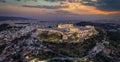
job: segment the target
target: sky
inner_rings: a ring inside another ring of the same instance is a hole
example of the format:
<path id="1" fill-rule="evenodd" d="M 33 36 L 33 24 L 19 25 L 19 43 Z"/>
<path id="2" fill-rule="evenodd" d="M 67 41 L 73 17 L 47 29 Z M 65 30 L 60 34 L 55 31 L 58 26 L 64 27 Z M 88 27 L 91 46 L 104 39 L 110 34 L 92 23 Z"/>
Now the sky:
<path id="1" fill-rule="evenodd" d="M 0 16 L 8 16 L 23 17 L 32 18 L 42 20 L 60 20 L 58 21 L 63 20 L 100 20 L 104 19 L 113 20 L 120 20 L 120 0 L 0 0 Z"/>

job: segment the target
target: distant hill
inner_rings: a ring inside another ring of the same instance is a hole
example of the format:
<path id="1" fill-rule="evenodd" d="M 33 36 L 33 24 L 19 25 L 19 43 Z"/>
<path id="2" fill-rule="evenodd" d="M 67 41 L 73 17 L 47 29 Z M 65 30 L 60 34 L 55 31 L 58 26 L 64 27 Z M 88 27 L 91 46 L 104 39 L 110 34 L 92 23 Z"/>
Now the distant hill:
<path id="1" fill-rule="evenodd" d="M 7 16 L 0 16 L 0 21 L 11 20 L 33 20 L 33 19 L 21 17 L 17 17 Z"/>

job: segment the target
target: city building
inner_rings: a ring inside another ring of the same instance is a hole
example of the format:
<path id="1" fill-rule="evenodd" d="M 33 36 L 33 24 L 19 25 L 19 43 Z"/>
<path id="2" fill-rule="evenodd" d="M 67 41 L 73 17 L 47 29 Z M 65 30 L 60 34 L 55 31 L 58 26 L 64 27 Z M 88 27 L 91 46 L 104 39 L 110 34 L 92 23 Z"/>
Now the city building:
<path id="1" fill-rule="evenodd" d="M 58 28 L 70 28 L 74 27 L 73 24 L 58 24 Z"/>
<path id="2" fill-rule="evenodd" d="M 67 28 L 67 31 L 72 32 L 78 32 L 80 30 L 72 25 L 74 24 L 58 24 L 58 29 L 65 29 L 66 30 Z"/>

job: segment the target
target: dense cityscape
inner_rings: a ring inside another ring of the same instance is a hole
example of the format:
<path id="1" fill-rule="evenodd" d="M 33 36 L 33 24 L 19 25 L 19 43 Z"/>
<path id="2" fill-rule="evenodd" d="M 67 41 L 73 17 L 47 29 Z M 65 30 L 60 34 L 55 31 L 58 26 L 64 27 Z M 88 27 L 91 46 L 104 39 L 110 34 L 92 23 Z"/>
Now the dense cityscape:
<path id="1" fill-rule="evenodd" d="M 110 29 L 106 31 L 103 27 L 103 25 L 98 27 L 97 25 L 101 25 L 96 23 L 87 24 L 87 22 L 82 22 L 74 24 L 66 23 L 63 22 L 59 23 L 41 22 L 39 24 L 38 22 L 34 23 L 25 23 L 21 22 L 7 23 L 6 22 L 0 25 L 1 28 L 0 29 L 0 61 L 5 62 L 9 61 L 10 62 L 35 62 L 44 61 L 42 62 L 65 61 L 67 62 L 71 61 L 75 62 L 75 61 L 79 62 L 79 61 L 83 62 L 84 61 L 89 62 L 104 61 L 111 60 L 112 62 L 117 61 L 115 62 L 119 62 L 120 58 L 119 57 L 119 53 L 120 51 L 118 51 L 119 47 L 119 42 L 117 47 L 117 45 L 114 45 L 110 44 L 111 42 L 110 38 L 109 40 L 106 34 L 107 31 L 112 32 L 116 32 L 117 30 L 119 31 L 120 26 L 117 24 L 113 26 L 118 26 L 118 28 L 114 29 Z M 103 55 L 104 58 L 103 59 L 98 57 L 99 59 L 99 60 L 95 57 L 100 54 Z M 47 24 L 49 23 L 49 25 Z M 3 27 L 4 25 L 4 29 Z M 116 50 L 117 48 L 117 52 Z M 72 48 L 74 49 L 71 49 Z"/>

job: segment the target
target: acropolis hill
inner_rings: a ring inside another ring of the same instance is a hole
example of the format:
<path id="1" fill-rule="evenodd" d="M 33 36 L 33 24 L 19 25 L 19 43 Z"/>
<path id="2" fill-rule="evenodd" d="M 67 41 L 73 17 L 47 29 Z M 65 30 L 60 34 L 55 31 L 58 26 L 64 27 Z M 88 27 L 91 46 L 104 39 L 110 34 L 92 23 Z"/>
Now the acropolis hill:
<path id="1" fill-rule="evenodd" d="M 98 34 L 98 33 L 95 28 L 94 26 L 84 26 L 76 27 L 72 24 L 58 24 L 56 28 L 46 28 L 42 29 L 42 28 L 37 29 L 36 35 L 37 33 L 37 38 L 38 38 L 42 41 L 57 42 L 71 42 L 69 43 L 74 42 L 80 42 L 84 41 L 84 40 L 89 38 L 94 35 Z"/>

